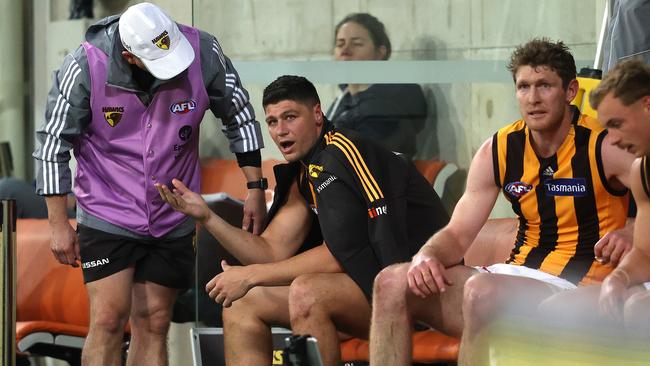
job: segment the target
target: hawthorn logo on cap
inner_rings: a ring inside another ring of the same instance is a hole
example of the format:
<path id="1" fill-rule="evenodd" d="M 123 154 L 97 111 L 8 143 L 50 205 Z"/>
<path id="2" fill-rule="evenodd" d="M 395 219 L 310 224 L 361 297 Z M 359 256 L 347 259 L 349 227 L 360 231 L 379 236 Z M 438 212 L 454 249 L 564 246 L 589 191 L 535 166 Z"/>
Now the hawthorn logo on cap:
<path id="1" fill-rule="evenodd" d="M 107 122 L 111 127 L 115 127 L 121 120 L 122 116 L 124 112 L 124 107 L 119 106 L 121 107 L 103 107 L 102 110 L 104 117 Z"/>
<path id="2" fill-rule="evenodd" d="M 165 31 L 152 40 L 152 44 L 153 43 L 159 48 L 165 50 L 169 50 L 170 46 L 170 38 L 168 33 L 166 29 Z"/>
<path id="3" fill-rule="evenodd" d="M 120 39 L 125 48 L 142 62 L 149 73 L 159 80 L 169 80 L 187 70 L 194 60 L 195 54 L 194 47 L 184 34 L 185 27 L 177 24 L 159 7 L 151 3 L 143 2 L 131 6 L 120 16 L 118 28 Z"/>

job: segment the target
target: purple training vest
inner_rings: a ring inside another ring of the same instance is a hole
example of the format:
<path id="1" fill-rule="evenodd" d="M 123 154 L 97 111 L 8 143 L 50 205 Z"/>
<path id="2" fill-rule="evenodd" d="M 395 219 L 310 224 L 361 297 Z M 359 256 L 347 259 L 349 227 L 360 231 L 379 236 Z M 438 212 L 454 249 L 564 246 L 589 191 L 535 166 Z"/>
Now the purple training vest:
<path id="1" fill-rule="evenodd" d="M 92 121 L 77 141 L 74 151 L 78 163 L 74 190 L 79 204 L 85 212 L 118 226 L 138 234 L 159 237 L 169 232 L 182 222 L 186 216 L 175 211 L 161 199 L 154 185 L 157 181 L 170 186 L 172 178 L 181 179 L 192 191 L 200 191 L 200 170 L 198 162 L 199 125 L 209 105 L 209 101 L 202 76 L 200 60 L 199 34 L 196 28 L 178 25 L 196 52 L 194 60 L 186 72 L 161 85 L 154 96 L 149 106 L 145 106 L 135 93 L 106 84 L 108 56 L 101 50 L 84 41 L 91 77 L 91 105 Z"/>

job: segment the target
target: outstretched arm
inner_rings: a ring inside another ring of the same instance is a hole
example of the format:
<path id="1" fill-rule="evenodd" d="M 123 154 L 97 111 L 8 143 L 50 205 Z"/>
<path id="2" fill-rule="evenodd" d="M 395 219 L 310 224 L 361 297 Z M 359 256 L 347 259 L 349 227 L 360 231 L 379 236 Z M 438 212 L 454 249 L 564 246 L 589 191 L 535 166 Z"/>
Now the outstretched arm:
<path id="1" fill-rule="evenodd" d="M 181 181 L 173 179 L 174 188 L 173 193 L 167 186 L 159 184 L 156 185 L 162 198 L 176 210 L 194 218 L 204 226 L 220 243 L 223 247 L 244 264 L 273 262 L 286 259 L 295 253 L 305 239 L 310 227 L 310 218 L 308 210 L 301 198 L 296 183 L 291 186 L 286 205 L 282 207 L 264 232 L 259 236 L 253 234 L 229 224 L 213 212 L 198 193 L 190 191 Z"/>

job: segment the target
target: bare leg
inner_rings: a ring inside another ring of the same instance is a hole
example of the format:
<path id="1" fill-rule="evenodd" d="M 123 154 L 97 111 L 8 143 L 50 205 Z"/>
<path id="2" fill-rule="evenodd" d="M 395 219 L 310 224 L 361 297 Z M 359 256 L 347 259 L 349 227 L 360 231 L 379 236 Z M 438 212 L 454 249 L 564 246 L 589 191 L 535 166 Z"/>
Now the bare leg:
<path id="1" fill-rule="evenodd" d="M 178 294 L 179 290 L 165 287 L 151 282 L 134 283 L 132 294 L 132 306 L 130 318 L 132 335 L 127 361 L 127 365 L 159 365 L 164 366 L 168 364 L 167 345 L 167 334 L 170 324 L 173 304 Z"/>
<path id="2" fill-rule="evenodd" d="M 498 316 L 505 314 L 530 315 L 536 314 L 538 304 L 559 290 L 541 281 L 528 278 L 506 275 L 482 273 L 473 276 L 466 282 L 462 305 L 464 324 L 458 365 L 486 365 L 488 361 L 487 347 L 481 347 L 478 341 L 489 324 Z"/>
<path id="3" fill-rule="evenodd" d="M 125 326 L 128 319 L 129 310 L 131 305 L 131 295 L 133 272 L 133 268 L 128 268 L 124 270 L 102 279 L 95 281 L 86 284 L 90 303 L 90 328 L 82 352 L 82 364 L 91 366 L 98 365 L 121 365 L 121 347 Z"/>
<path id="4" fill-rule="evenodd" d="M 289 327 L 289 317 L 288 302 L 289 286 L 279 287 L 255 287 L 242 298 L 234 302 L 231 307 L 223 309 L 225 356 L 226 364 L 230 366 L 239 365 L 243 366 L 252 365 L 271 365 L 272 358 L 271 326 L 278 326 Z"/>
<path id="5" fill-rule="evenodd" d="M 373 304 L 372 323 L 370 339 L 370 360 L 372 365 L 383 365 L 394 366 L 411 364 L 412 352 L 411 338 L 413 322 L 419 321 L 453 336 L 460 336 L 463 326 L 461 307 L 464 283 L 472 275 L 477 272 L 472 268 L 463 266 L 456 266 L 448 269 L 446 275 L 453 283 L 443 294 L 422 299 L 413 295 L 408 288 L 406 274 L 410 265 L 406 263 L 391 266 L 381 271 L 375 280 L 373 296 Z"/>
<path id="6" fill-rule="evenodd" d="M 646 340 L 650 340 L 650 291 L 646 290 L 644 291 L 638 292 L 628 298 L 629 299 L 625 302 L 624 313 L 625 328 L 635 336 Z"/>
<path id="7" fill-rule="evenodd" d="M 596 324 L 605 320 L 598 315 L 598 300 L 600 292 L 600 285 L 588 285 L 573 290 L 559 292 L 549 297 L 541 302 L 538 307 L 539 315 L 546 321 L 551 321 L 561 325 L 565 325 L 571 327 L 592 324 Z"/>
<path id="8" fill-rule="evenodd" d="M 303 275 L 294 280 L 290 286 L 289 303 L 292 330 L 296 334 L 309 334 L 317 338 L 324 366 L 338 365 L 341 361 L 339 337 L 336 330 L 358 337 L 367 339 L 370 321 L 370 305 L 362 291 L 348 275 L 343 273 Z"/>

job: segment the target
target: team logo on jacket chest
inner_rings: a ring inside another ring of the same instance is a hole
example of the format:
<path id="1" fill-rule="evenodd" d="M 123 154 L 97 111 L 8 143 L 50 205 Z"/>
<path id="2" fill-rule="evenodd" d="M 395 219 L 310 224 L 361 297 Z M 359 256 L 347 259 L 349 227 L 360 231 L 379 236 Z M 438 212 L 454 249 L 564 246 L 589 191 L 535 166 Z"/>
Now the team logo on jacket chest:
<path id="1" fill-rule="evenodd" d="M 323 170 L 323 167 L 319 165 L 313 164 L 309 164 L 308 168 L 308 172 L 311 177 L 314 178 L 318 178 L 318 177 Z"/>
<path id="2" fill-rule="evenodd" d="M 507 184 L 504 189 L 506 193 L 515 198 L 519 198 L 532 190 L 532 185 L 521 181 L 512 182 Z"/>
<path id="3" fill-rule="evenodd" d="M 101 108 L 104 115 L 106 121 L 111 127 L 115 127 L 121 120 L 122 116 L 124 112 L 124 106 L 118 106 L 116 107 L 112 106 L 106 106 Z"/>
<path id="4" fill-rule="evenodd" d="M 587 195 L 587 187 L 585 178 L 562 178 L 558 179 L 549 179 L 544 182 L 544 186 L 546 190 L 546 196 L 569 196 L 582 197 Z"/>
<path id="5" fill-rule="evenodd" d="M 187 100 L 174 103 L 170 106 L 170 111 L 175 114 L 184 114 L 188 113 L 192 111 L 196 108 L 197 104 L 196 101 L 189 99 L 191 100 Z"/>
<path id="6" fill-rule="evenodd" d="M 169 50 L 170 46 L 170 40 L 168 32 L 165 29 L 165 31 L 153 39 L 151 41 L 159 48 L 165 50 Z"/>

